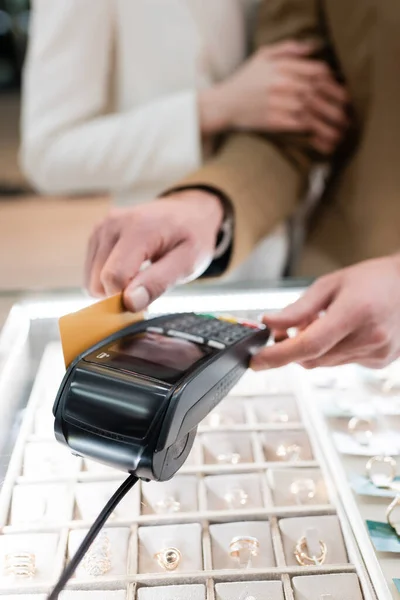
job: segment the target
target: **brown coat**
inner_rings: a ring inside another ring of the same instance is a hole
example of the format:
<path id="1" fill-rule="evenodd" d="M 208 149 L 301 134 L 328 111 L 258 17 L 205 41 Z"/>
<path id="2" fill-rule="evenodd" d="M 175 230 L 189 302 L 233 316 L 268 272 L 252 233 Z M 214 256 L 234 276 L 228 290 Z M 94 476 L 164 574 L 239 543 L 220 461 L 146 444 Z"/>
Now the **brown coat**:
<path id="1" fill-rule="evenodd" d="M 340 152 L 341 158 L 334 157 L 332 164 L 334 174 L 311 225 L 301 267 L 301 274 L 318 275 L 335 267 L 348 265 L 372 257 L 388 254 L 400 250 L 400 4 L 393 0 L 264 0 L 261 6 L 256 42 L 257 47 L 286 39 L 319 38 L 323 43 L 323 55 L 344 81 L 352 99 L 354 124 Z M 242 261 L 260 240 L 280 222 L 293 214 L 307 186 L 308 177 L 315 160 L 302 139 L 251 133 L 236 133 L 230 135 L 217 155 L 208 164 L 179 184 L 198 184 L 212 186 L 221 190 L 230 198 L 234 206 L 236 223 L 232 266 Z"/>

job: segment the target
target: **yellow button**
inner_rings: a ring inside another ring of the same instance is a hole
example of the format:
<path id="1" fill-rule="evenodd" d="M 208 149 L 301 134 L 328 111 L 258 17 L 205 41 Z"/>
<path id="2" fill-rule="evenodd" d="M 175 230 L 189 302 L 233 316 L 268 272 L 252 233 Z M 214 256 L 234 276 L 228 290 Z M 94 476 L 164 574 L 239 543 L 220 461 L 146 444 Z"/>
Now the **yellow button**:
<path id="1" fill-rule="evenodd" d="M 238 323 L 238 319 L 232 316 L 226 315 L 227 316 L 223 315 L 224 316 L 218 316 L 218 318 L 219 320 L 231 323 L 236 324 Z"/>

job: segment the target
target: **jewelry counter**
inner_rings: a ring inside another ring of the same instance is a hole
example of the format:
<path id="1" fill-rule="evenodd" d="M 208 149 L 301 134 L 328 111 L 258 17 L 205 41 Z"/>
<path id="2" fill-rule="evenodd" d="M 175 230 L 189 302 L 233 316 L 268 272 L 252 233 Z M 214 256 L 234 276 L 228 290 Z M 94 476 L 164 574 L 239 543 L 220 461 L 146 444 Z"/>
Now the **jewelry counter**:
<path id="1" fill-rule="evenodd" d="M 224 401 L 202 423 L 191 455 L 177 476 L 167 483 L 140 483 L 116 509 L 61 597 L 65 600 L 386 600 L 397 597 L 392 579 L 396 574 L 396 554 L 375 553 L 363 519 L 385 520 L 386 505 L 379 496 L 368 500 L 352 491 L 354 473 L 365 476 L 368 457 L 373 459 L 368 471 L 372 479 L 396 468 L 396 450 L 400 443 L 391 418 L 391 432 L 373 430 L 374 420 L 368 395 L 378 376 L 354 367 L 310 373 L 292 365 L 283 369 L 256 374 L 249 371 Z M 0 336 L 0 424 L 2 487 L 0 494 L 0 595 L 10 600 L 43 600 L 69 557 L 73 554 L 89 526 L 125 474 L 75 456 L 54 441 L 51 407 L 64 371 L 56 319 L 90 302 L 78 293 L 20 299 L 13 307 Z M 152 305 L 151 314 L 187 311 L 220 312 L 255 318 L 264 310 L 277 310 L 299 297 L 301 287 L 254 288 L 194 286 L 173 292 Z M 383 434 L 392 451 L 388 460 L 376 457 L 382 453 L 377 440 Z M 352 444 L 363 449 L 363 457 L 353 454 Z"/>

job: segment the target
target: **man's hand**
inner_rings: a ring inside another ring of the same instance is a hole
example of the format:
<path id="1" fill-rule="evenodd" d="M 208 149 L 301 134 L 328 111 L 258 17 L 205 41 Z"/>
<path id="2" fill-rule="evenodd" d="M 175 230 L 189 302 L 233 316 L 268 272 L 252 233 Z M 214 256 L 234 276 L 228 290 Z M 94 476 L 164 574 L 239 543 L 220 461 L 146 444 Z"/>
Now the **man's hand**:
<path id="1" fill-rule="evenodd" d="M 141 311 L 170 287 L 198 276 L 207 268 L 213 257 L 217 235 L 223 219 L 223 206 L 218 197 L 208 192 L 187 190 L 170 196 L 169 198 L 132 208 L 113 210 L 110 214 L 94 231 L 90 239 L 87 253 L 85 271 L 85 284 L 91 294 L 95 296 L 111 295 L 123 291 L 125 306 L 132 311 Z M 140 269 L 147 260 L 152 262 L 144 271 Z"/>
<path id="2" fill-rule="evenodd" d="M 311 42 L 286 41 L 261 48 L 238 69 L 234 74 L 215 86 L 204 90 L 199 95 L 199 108 L 201 129 L 204 135 L 212 134 L 231 129 L 257 130 L 277 133 L 282 132 L 309 133 L 311 146 L 320 152 L 328 154 L 332 152 L 340 141 L 347 126 L 346 108 L 348 103 L 348 97 L 344 88 L 337 83 L 328 65 L 310 57 L 317 47 Z"/>
<path id="3" fill-rule="evenodd" d="M 278 367 L 296 361 L 306 368 L 341 365 L 348 363 L 357 363 L 372 368 L 381 368 L 400 356 L 400 256 L 391 256 L 383 258 L 367 261 L 323 277 L 316 281 L 300 299 L 275 316 L 265 316 L 264 321 L 275 333 L 275 339 L 285 337 L 284 332 L 290 328 L 297 328 L 297 335 L 264 349 L 254 357 L 251 367 L 256 370 Z"/>

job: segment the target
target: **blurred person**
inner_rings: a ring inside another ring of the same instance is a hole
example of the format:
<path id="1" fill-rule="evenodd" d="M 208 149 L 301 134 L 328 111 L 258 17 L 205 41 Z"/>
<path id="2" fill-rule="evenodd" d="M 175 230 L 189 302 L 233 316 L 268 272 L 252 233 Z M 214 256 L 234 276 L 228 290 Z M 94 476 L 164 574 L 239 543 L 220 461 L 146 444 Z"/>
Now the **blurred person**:
<path id="1" fill-rule="evenodd" d="M 35 0 L 24 79 L 23 97 L 21 161 L 26 174 L 40 192 L 55 194 L 112 193 L 117 205 L 131 208 L 111 212 L 107 226 L 98 227 L 89 251 L 88 267 L 93 294 L 112 293 L 116 286 L 101 276 L 102 266 L 118 238 L 126 256 L 129 277 L 133 277 L 142 260 L 160 258 L 165 250 L 159 240 L 142 256 L 138 249 L 128 258 L 132 246 L 149 227 L 139 219 L 148 217 L 159 234 L 169 225 L 184 228 L 191 219 L 200 233 L 207 227 L 202 243 L 208 247 L 206 252 L 194 241 L 186 256 L 195 262 L 194 271 L 201 272 L 209 261 L 222 213 L 218 200 L 193 201 L 193 207 L 170 204 L 142 206 L 196 168 L 216 150 L 223 133 L 232 130 L 263 131 L 281 135 L 309 133 L 310 148 L 327 154 L 336 147 L 346 120 L 343 109 L 344 95 L 326 62 L 312 59 L 316 47 L 313 41 L 282 39 L 260 50 L 245 62 L 247 46 L 246 25 L 256 4 L 253 0 L 220 0 L 213 2 L 198 0 L 56 0 Z M 280 276 L 286 259 L 287 239 L 282 219 L 276 219 L 257 255 L 253 277 Z M 120 229 L 138 223 L 139 228 L 123 236 Z M 170 224 L 169 206 L 179 222 Z M 251 278 L 248 262 L 241 276 Z M 217 255 L 223 255 L 225 246 L 222 238 Z M 178 271 L 167 284 L 181 278 Z M 178 242 L 175 235 L 171 248 Z"/>

